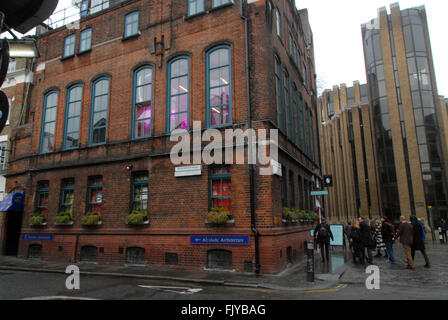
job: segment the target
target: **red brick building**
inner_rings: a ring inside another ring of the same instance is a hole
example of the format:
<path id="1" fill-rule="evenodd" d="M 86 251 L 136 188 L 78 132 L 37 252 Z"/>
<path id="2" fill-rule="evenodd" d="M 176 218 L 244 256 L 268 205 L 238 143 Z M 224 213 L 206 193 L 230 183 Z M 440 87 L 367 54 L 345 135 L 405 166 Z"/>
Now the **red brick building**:
<path id="1" fill-rule="evenodd" d="M 320 177 L 317 127 L 315 74 L 312 36 L 306 10 L 297 10 L 292 0 L 233 1 L 221 0 L 131 0 L 126 1 L 89 2 L 90 9 L 80 20 L 79 29 L 63 27 L 43 33 L 38 38 L 40 57 L 35 65 L 34 83 L 26 123 L 13 130 L 13 145 L 7 177 L 7 192 L 25 190 L 25 198 L 19 256 L 71 262 L 90 261 L 107 264 L 140 264 L 189 269 L 217 268 L 251 272 L 274 273 L 295 262 L 303 252 L 303 241 L 309 237 L 310 226 L 282 223 L 282 207 L 314 208 L 309 192 Z M 201 121 L 203 128 L 279 129 L 279 161 L 282 165 L 282 175 L 260 176 L 258 165 L 202 165 L 197 175 L 177 177 L 169 155 L 174 142 L 170 142 L 170 133 L 175 127 L 192 131 L 193 121 Z M 232 214 L 233 222 L 218 228 L 205 222 L 205 216 L 212 207 L 228 207 Z M 147 212 L 147 220 L 139 226 L 126 225 L 126 218 L 134 210 Z M 88 227 L 81 224 L 87 212 L 98 212 L 101 224 Z M 57 213 L 71 211 L 72 222 L 58 226 Z M 38 227 L 29 225 L 34 213 L 42 213 L 46 222 Z M 210 244 L 210 235 L 223 244 Z"/>

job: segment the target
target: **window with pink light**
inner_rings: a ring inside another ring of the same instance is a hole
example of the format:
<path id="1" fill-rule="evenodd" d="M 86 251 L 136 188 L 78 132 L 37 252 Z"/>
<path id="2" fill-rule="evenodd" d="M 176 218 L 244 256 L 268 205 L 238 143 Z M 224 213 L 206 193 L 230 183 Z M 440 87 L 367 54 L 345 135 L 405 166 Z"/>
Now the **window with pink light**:
<path id="1" fill-rule="evenodd" d="M 171 132 L 177 129 L 182 129 L 187 130 L 189 127 L 189 57 L 179 57 L 170 62 L 168 66 L 168 106 L 167 110 L 169 115 L 167 124 L 168 132 Z"/>
<path id="2" fill-rule="evenodd" d="M 147 137 L 151 135 L 152 107 L 153 74 L 153 69 L 148 65 L 137 70 L 134 74 L 134 86 L 133 117 L 134 121 L 133 128 L 133 137 L 136 138 Z"/>

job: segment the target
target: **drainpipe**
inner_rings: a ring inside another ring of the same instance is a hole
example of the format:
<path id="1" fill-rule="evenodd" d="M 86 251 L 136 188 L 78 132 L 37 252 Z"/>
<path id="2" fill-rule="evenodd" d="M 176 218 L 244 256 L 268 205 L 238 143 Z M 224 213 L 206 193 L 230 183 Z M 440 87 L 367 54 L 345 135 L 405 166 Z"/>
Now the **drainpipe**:
<path id="1" fill-rule="evenodd" d="M 254 184 L 255 168 L 254 164 L 249 163 L 250 199 L 251 228 L 254 237 L 255 247 L 255 273 L 258 275 L 260 272 L 261 267 L 260 263 L 259 240 L 259 233 L 256 227 L 255 204 L 255 195 Z M 243 9 L 243 4 L 244 0 L 240 0 L 240 17 L 244 20 L 245 34 L 245 58 L 246 80 L 247 109 L 248 117 L 248 129 L 252 129 L 251 101 L 250 96 L 250 83 L 249 60 L 249 54 L 248 31 L 248 18 L 244 16 Z M 249 135 L 249 147 L 252 146 L 252 137 L 253 136 Z"/>

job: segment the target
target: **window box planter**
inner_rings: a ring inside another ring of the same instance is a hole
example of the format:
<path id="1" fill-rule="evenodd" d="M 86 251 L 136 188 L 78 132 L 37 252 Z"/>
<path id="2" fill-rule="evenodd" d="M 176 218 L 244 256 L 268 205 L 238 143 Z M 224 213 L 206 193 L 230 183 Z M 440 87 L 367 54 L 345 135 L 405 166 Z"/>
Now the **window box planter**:
<path id="1" fill-rule="evenodd" d="M 205 222 L 206 226 L 209 227 L 231 227 L 235 226 L 235 221 L 233 218 L 226 221 L 227 222 L 223 222 L 217 223 L 219 222 L 213 222 L 206 219 Z"/>
<path id="2" fill-rule="evenodd" d="M 139 211 L 133 210 L 131 214 L 126 217 L 126 225 L 131 226 L 136 226 L 149 225 L 149 222 L 148 217 L 146 211 Z"/>
<path id="3" fill-rule="evenodd" d="M 70 211 L 63 211 L 58 213 L 55 219 L 55 226 L 70 226 L 74 224 L 74 222 L 72 219 L 72 215 Z"/>
<path id="4" fill-rule="evenodd" d="M 42 227 L 47 225 L 47 222 L 43 214 L 36 213 L 30 218 L 29 222 L 30 226 L 35 228 Z"/>
<path id="5" fill-rule="evenodd" d="M 81 220 L 81 225 L 85 227 L 95 227 L 102 224 L 102 222 L 100 217 L 97 212 L 90 213 L 92 212 L 88 212 Z"/>
<path id="6" fill-rule="evenodd" d="M 282 218 L 282 222 L 287 225 L 297 225 L 299 222 L 299 220 L 293 219 L 288 219 Z"/>
<path id="7" fill-rule="evenodd" d="M 212 208 L 212 209 L 207 215 L 205 221 L 206 226 L 211 227 L 213 227 L 234 226 L 235 222 L 233 217 L 230 213 L 226 208 Z"/>

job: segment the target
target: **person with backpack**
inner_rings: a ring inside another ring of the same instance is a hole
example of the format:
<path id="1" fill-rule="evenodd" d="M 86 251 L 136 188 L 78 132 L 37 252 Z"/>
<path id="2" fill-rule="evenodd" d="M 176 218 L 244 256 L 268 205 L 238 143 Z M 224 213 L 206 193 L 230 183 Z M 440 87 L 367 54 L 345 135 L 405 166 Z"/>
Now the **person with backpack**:
<path id="1" fill-rule="evenodd" d="M 426 233 L 425 232 L 424 227 L 421 222 L 418 221 L 416 216 L 411 216 L 411 223 L 414 231 L 414 235 L 413 242 L 411 249 L 411 254 L 413 261 L 415 256 L 415 251 L 419 250 L 422 254 L 426 262 L 425 267 L 429 269 L 430 265 L 429 259 L 426 253 L 425 248 Z"/>
<path id="2" fill-rule="evenodd" d="M 372 227 L 368 224 L 366 223 L 364 218 L 359 216 L 358 220 L 360 224 L 360 228 L 361 240 L 362 241 L 364 246 L 367 250 L 367 261 L 369 264 L 373 264 L 373 256 L 372 252 L 376 247 L 376 243 L 374 239 L 374 237 L 372 233 Z M 365 259 L 366 258 L 365 251 L 364 249 L 363 251 L 363 259 Z"/>
<path id="3" fill-rule="evenodd" d="M 381 219 L 382 223 L 381 230 L 382 238 L 385 245 L 387 254 L 390 262 L 395 264 L 395 259 L 393 250 L 393 246 L 394 242 L 393 239 L 395 235 L 395 231 L 394 227 L 390 222 L 387 217 L 383 216 Z"/>
<path id="4" fill-rule="evenodd" d="M 322 261 L 325 262 L 326 260 L 329 261 L 329 255 L 330 237 L 332 241 L 334 238 L 329 226 L 326 222 L 325 218 L 322 218 L 322 222 L 316 226 L 315 230 L 314 231 L 314 237 L 316 241 L 320 246 L 322 258 Z M 326 258 L 325 260 L 325 256 L 326 254 Z"/>

